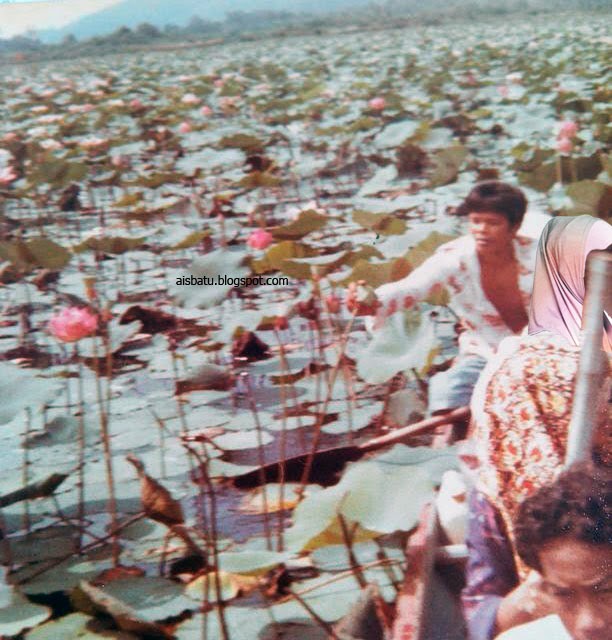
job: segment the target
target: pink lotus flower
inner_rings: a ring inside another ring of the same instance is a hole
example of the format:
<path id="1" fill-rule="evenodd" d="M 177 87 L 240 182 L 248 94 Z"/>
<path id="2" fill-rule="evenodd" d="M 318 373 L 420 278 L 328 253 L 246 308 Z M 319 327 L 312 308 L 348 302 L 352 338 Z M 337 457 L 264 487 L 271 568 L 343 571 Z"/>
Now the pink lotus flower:
<path id="1" fill-rule="evenodd" d="M 276 316 L 274 320 L 274 328 L 279 331 L 288 329 L 289 325 L 288 320 L 286 316 Z"/>
<path id="2" fill-rule="evenodd" d="M 187 93 L 182 97 L 181 102 L 184 104 L 191 105 L 195 105 L 200 103 L 201 101 L 195 94 L 191 93 Z"/>
<path id="3" fill-rule="evenodd" d="M 231 110 L 236 108 L 236 103 L 238 99 L 236 96 L 227 96 L 219 98 L 219 104 L 223 110 Z"/>
<path id="4" fill-rule="evenodd" d="M 498 91 L 500 95 L 504 98 L 508 98 L 509 94 L 509 90 L 508 86 L 504 85 L 502 85 L 498 87 Z"/>
<path id="5" fill-rule="evenodd" d="M 369 101 L 368 105 L 370 109 L 376 111 L 380 111 L 384 110 L 386 106 L 386 100 L 382 97 L 375 97 Z"/>
<path id="6" fill-rule="evenodd" d="M 56 122 L 63 121 L 63 117 L 61 115 L 57 114 L 48 114 L 46 115 L 40 116 L 37 120 L 37 122 L 44 124 L 50 124 Z"/>
<path id="7" fill-rule="evenodd" d="M 180 133 L 185 134 L 186 134 L 192 131 L 192 127 L 190 123 L 188 121 L 184 121 L 179 125 L 178 129 Z"/>
<path id="8" fill-rule="evenodd" d="M 471 86 L 475 86 L 479 83 L 474 73 L 470 70 L 466 73 L 466 74 L 463 80 L 466 85 Z"/>
<path id="9" fill-rule="evenodd" d="M 43 140 L 39 143 L 42 148 L 48 150 L 57 150 L 63 148 L 63 145 L 59 142 L 51 138 Z"/>
<path id="10" fill-rule="evenodd" d="M 45 127 L 39 126 L 37 127 L 33 127 L 27 130 L 27 134 L 31 137 L 33 138 L 38 137 L 47 136 L 50 134 L 49 133 Z"/>
<path id="11" fill-rule="evenodd" d="M 220 88 L 223 87 L 224 84 L 224 80 L 220 78 L 217 79 L 213 81 L 215 82 L 213 83 L 216 88 Z"/>
<path id="12" fill-rule="evenodd" d="M 557 140 L 556 149 L 559 153 L 564 154 L 570 154 L 573 148 L 573 144 L 570 138 L 562 137 Z"/>
<path id="13" fill-rule="evenodd" d="M 129 106 L 134 109 L 140 109 L 144 106 L 142 102 L 139 99 L 135 98 L 136 99 L 132 99 L 129 103 Z"/>
<path id="14" fill-rule="evenodd" d="M 559 141 L 563 138 L 571 138 L 576 135 L 578 131 L 578 127 L 577 123 L 571 120 L 566 120 L 558 123 L 558 132 L 557 137 Z"/>
<path id="15" fill-rule="evenodd" d="M 108 144 L 108 139 L 104 138 L 97 138 L 93 138 L 85 139 L 80 142 L 80 146 L 85 149 L 89 150 L 93 149 L 97 149 L 104 146 Z"/>
<path id="16" fill-rule="evenodd" d="M 71 307 L 64 309 L 51 318 L 48 327 L 51 334 L 59 340 L 65 342 L 75 342 L 91 334 L 96 330 L 98 322 L 97 316 L 85 308 Z"/>
<path id="17" fill-rule="evenodd" d="M 334 314 L 339 312 L 341 307 L 341 300 L 336 294 L 332 293 L 325 298 L 325 303 L 327 308 L 329 312 Z"/>
<path id="18" fill-rule="evenodd" d="M 211 107 L 207 105 L 205 105 L 201 107 L 200 112 L 203 116 L 207 117 L 212 115 L 213 111 Z"/>
<path id="19" fill-rule="evenodd" d="M 81 105 L 70 105 L 67 110 L 71 113 L 86 113 L 91 111 L 96 107 L 90 103 L 86 103 Z"/>
<path id="20" fill-rule="evenodd" d="M 247 240 L 247 245 L 254 249 L 265 249 L 273 240 L 272 234 L 265 230 L 260 228 L 252 232 Z"/>
<path id="21" fill-rule="evenodd" d="M 111 156 L 111 163 L 114 167 L 119 168 L 126 169 L 130 168 L 131 163 L 129 156 L 121 154 Z"/>
<path id="22" fill-rule="evenodd" d="M 7 166 L 0 168 L 0 186 L 6 186 L 12 182 L 17 179 L 17 175 L 12 166 Z"/>
<path id="23" fill-rule="evenodd" d="M 19 137 L 17 133 L 13 132 L 7 132 L 2 138 L 3 142 L 7 142 L 8 143 L 16 141 Z"/>

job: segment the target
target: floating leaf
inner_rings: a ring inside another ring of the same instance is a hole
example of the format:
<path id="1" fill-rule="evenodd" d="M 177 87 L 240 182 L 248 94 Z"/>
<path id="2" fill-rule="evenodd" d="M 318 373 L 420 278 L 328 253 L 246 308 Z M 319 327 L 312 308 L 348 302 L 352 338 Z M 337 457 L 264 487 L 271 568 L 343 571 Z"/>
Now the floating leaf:
<path id="1" fill-rule="evenodd" d="M 282 485 L 274 483 L 268 483 L 263 487 L 259 487 L 246 494 L 241 501 L 240 510 L 247 513 L 261 514 L 266 511 L 270 513 L 293 508 L 298 504 L 300 495 L 301 487 L 300 483 L 286 483 Z M 316 490 L 314 484 L 308 491 Z"/>
<path id="2" fill-rule="evenodd" d="M 207 363 L 190 372 L 187 378 L 182 380 L 177 381 L 177 394 L 198 390 L 227 390 L 233 386 L 234 382 L 234 376 L 224 367 L 211 363 Z"/>
<path id="3" fill-rule="evenodd" d="M 248 189 L 252 189 L 262 187 L 275 187 L 282 184 L 282 179 L 279 177 L 268 172 L 262 171 L 252 171 L 238 181 L 236 185 Z"/>
<path id="4" fill-rule="evenodd" d="M 138 636 L 122 631 L 111 630 L 108 624 L 84 614 L 77 612 L 46 623 L 34 629 L 25 635 L 26 640 L 132 640 L 138 640 Z"/>
<path id="5" fill-rule="evenodd" d="M 608 220 L 612 219 L 612 186 L 599 181 L 587 180 L 577 182 L 566 186 L 566 194 L 572 199 L 573 205 L 570 209 L 564 210 L 563 215 L 577 216 L 584 214 L 602 218 Z"/>
<path id="6" fill-rule="evenodd" d="M 223 137 L 218 143 L 218 147 L 223 149 L 230 148 L 238 148 L 249 154 L 257 153 L 261 153 L 266 145 L 262 140 L 253 135 L 241 133 L 239 133 L 232 135 Z"/>
<path id="7" fill-rule="evenodd" d="M 16 240 L 9 242 L 0 242 L 0 256 L 11 262 L 19 268 L 26 269 L 36 267 L 40 267 L 50 269 L 61 269 L 70 261 L 71 256 L 70 252 L 60 245 L 45 237 L 30 238 L 26 241 Z"/>
<path id="8" fill-rule="evenodd" d="M 221 594 L 217 594 L 217 586 L 214 572 L 199 576 L 185 587 L 185 594 L 197 602 L 216 602 L 220 599 L 226 601 L 235 598 L 241 593 L 250 591 L 257 587 L 259 580 L 255 577 L 249 577 L 220 570 L 218 575 Z"/>
<path id="9" fill-rule="evenodd" d="M 179 303 L 189 307 L 206 308 L 217 304 L 224 299 L 233 287 L 235 279 L 246 277 L 249 273 L 248 268 L 244 266 L 246 255 L 241 252 L 233 252 L 222 248 L 209 253 L 202 257 L 194 259 L 188 271 L 178 278 L 176 284 L 170 286 L 169 291 Z M 227 280 L 220 281 L 217 276 L 223 276 L 231 279 L 232 284 L 218 284 Z M 195 279 L 194 285 L 190 283 Z"/>
<path id="10" fill-rule="evenodd" d="M 0 586 L 2 590 L 2 606 L 0 606 L 0 636 L 4 638 L 18 635 L 25 630 L 34 627 L 48 619 L 51 615 L 51 610 L 47 607 L 30 602 L 29 600 L 13 587 L 5 584 Z"/>
<path id="11" fill-rule="evenodd" d="M 468 153 L 467 149 L 461 145 L 455 145 L 448 148 L 437 151 L 431 157 L 433 164 L 433 168 L 429 175 L 430 186 L 436 187 L 445 185 L 455 181 L 462 165 Z"/>
<path id="12" fill-rule="evenodd" d="M 408 261 L 413 270 L 428 258 L 432 256 L 437 249 L 442 245 L 454 239 L 457 236 L 448 235 L 433 231 L 405 254 L 404 258 Z"/>
<path id="13" fill-rule="evenodd" d="M 73 247 L 73 251 L 79 253 L 88 250 L 94 250 L 109 254 L 118 255 L 137 248 L 143 245 L 146 237 L 138 237 L 104 236 L 102 237 L 90 237 Z"/>
<path id="14" fill-rule="evenodd" d="M 299 212 L 298 218 L 285 225 L 277 227 L 271 227 L 268 231 L 278 240 L 292 240 L 299 239 L 312 232 L 320 229 L 326 225 L 328 220 L 327 216 L 310 209 Z"/>
<path id="15" fill-rule="evenodd" d="M 285 270 L 285 261 L 296 258 L 301 258 L 316 255 L 316 250 L 305 246 L 297 242 L 287 240 L 276 244 L 268 248 L 264 256 L 260 259 L 252 261 L 252 269 L 256 274 L 260 274 L 275 270 Z M 295 271 L 295 263 L 287 262 L 287 275 L 292 275 Z"/>
<path id="16" fill-rule="evenodd" d="M 410 264 L 405 258 L 398 258 L 384 263 L 373 263 L 366 260 L 360 259 L 356 261 L 351 272 L 348 277 L 344 279 L 343 283 L 364 280 L 366 284 L 372 287 L 377 287 L 387 282 L 397 280 L 406 276 L 410 271 Z"/>
<path id="17" fill-rule="evenodd" d="M 283 272 L 292 277 L 304 279 L 311 277 L 312 273 L 312 266 L 316 267 L 318 275 L 326 275 L 335 270 L 347 261 L 350 255 L 346 250 L 340 252 L 313 257 L 290 259 L 285 259 L 282 264 Z"/>
<path id="18" fill-rule="evenodd" d="M 0 397 L 2 401 L 0 405 L 0 425 L 11 422 L 24 408 L 37 408 L 46 404 L 60 389 L 60 385 L 52 380 L 33 375 L 28 371 L 7 363 L 0 363 Z"/>
<path id="19" fill-rule="evenodd" d="M 82 163 L 66 161 L 62 159 L 53 159 L 33 164 L 34 168 L 28 177 L 29 181 L 35 185 L 48 184 L 55 188 L 59 188 L 64 187 L 73 182 L 80 182 L 87 176 L 88 168 L 86 164 Z"/>
<path id="20" fill-rule="evenodd" d="M 434 489 L 444 471 L 457 466 L 456 453 L 422 447 L 418 449 L 397 445 L 388 454 L 371 459 L 350 464 L 337 485 L 307 496 L 294 510 L 292 527 L 285 531 L 286 547 L 293 550 L 314 549 L 327 544 L 340 544 L 344 541 L 338 521 L 338 513 L 351 523 L 360 525 L 354 541 L 358 542 L 381 533 L 410 530 L 417 522 L 421 508 L 434 494 Z"/>
<path id="21" fill-rule="evenodd" d="M 354 221 L 358 224 L 365 228 L 384 235 L 394 235 L 403 234 L 406 230 L 406 225 L 405 221 L 399 219 L 390 214 L 381 213 L 377 214 L 361 210 L 355 210 L 352 215 Z"/>
<path id="22" fill-rule="evenodd" d="M 143 201 L 143 192 L 134 192 L 132 193 L 126 193 L 120 198 L 112 204 L 113 207 L 122 208 L 127 207 L 131 207 Z"/>
<path id="23" fill-rule="evenodd" d="M 391 315 L 386 321 L 380 330 L 375 333 L 372 340 L 360 355 L 357 361 L 357 373 L 365 381 L 371 384 L 378 384 L 386 382 L 398 372 L 414 369 L 421 371 L 427 366 L 430 360 L 430 354 L 437 345 L 437 341 L 433 324 L 427 315 L 420 318 L 416 311 L 408 312 L 401 311 Z"/>
<path id="24" fill-rule="evenodd" d="M 109 337 L 109 343 L 108 347 L 111 353 L 114 353 L 123 347 L 126 342 L 140 331 L 142 325 L 140 321 L 137 321 L 126 324 L 121 324 L 119 319 L 114 318 L 107 325 Z M 106 348 L 101 337 L 91 337 L 82 339 L 79 343 L 79 352 L 81 356 L 92 358 L 95 357 L 105 357 L 106 352 Z"/>
<path id="25" fill-rule="evenodd" d="M 261 444 L 266 445 L 273 441 L 273 436 L 263 430 L 259 436 L 256 430 L 247 430 L 245 431 L 230 432 L 214 438 L 215 444 L 222 449 L 227 450 L 238 450 L 255 448 L 259 446 L 259 438 L 261 438 Z"/>
<path id="26" fill-rule="evenodd" d="M 91 601 L 95 607 L 113 618 L 120 629 L 137 634 L 149 635 L 155 638 L 172 638 L 171 634 L 155 621 L 177 615 L 183 611 L 195 608 L 194 601 L 185 596 L 182 587 L 176 583 L 160 578 L 128 578 L 112 582 L 100 589 L 85 581 L 80 582 L 79 588 Z"/>

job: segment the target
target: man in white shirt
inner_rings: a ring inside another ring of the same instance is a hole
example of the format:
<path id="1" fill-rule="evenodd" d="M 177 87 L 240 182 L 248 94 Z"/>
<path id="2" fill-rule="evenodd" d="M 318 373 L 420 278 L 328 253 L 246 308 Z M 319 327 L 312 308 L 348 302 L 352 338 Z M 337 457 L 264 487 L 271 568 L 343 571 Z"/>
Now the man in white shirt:
<path id="1" fill-rule="evenodd" d="M 385 284 L 375 290 L 381 304 L 372 327 L 380 327 L 387 317 L 396 311 L 407 308 L 426 298 L 440 287 L 445 287 L 451 296 L 451 306 L 460 318 L 462 329 L 459 338 L 459 355 L 450 369 L 431 377 L 429 387 L 429 410 L 431 414 L 441 413 L 469 404 L 472 391 L 480 372 L 503 338 L 518 334 L 527 324 L 527 314 L 533 282 L 537 240 L 517 235 L 527 207 L 527 200 L 520 189 L 500 181 L 487 181 L 476 184 L 456 213 L 469 217 L 469 234 L 440 246 L 435 253 L 402 280 Z"/>
<path id="2" fill-rule="evenodd" d="M 612 637 L 612 473 L 609 467 L 597 467 L 583 463 L 574 466 L 560 475 L 553 484 L 542 488 L 522 503 L 515 522 L 516 549 L 522 560 L 539 574 L 539 580 L 531 582 L 529 588 L 533 590 L 532 603 L 546 601 L 546 609 L 555 613 L 526 624 L 514 627 L 497 636 L 497 640 L 602 640 Z"/>

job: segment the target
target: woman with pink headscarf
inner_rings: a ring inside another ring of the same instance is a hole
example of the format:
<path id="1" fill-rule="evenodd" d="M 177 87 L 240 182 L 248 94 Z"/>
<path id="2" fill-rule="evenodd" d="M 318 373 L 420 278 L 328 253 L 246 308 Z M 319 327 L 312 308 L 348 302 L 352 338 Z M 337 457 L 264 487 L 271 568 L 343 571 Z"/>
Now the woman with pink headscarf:
<path id="1" fill-rule="evenodd" d="M 553 480 L 563 463 L 580 351 L 582 318 L 586 287 L 585 274 L 588 255 L 591 251 L 612 248 L 612 226 L 600 219 L 585 215 L 576 217 L 557 217 L 549 221 L 543 231 L 538 246 L 527 335 L 509 338 L 501 343 L 496 357 L 487 365 L 478 382 L 472 399 L 473 437 L 479 462 L 476 487 L 470 495 L 467 543 L 469 550 L 465 588 L 462 597 L 470 639 L 489 640 L 509 628 L 548 614 L 546 597 L 538 588 L 538 576 L 531 573 L 515 552 L 513 523 L 519 504 L 539 487 Z M 602 348 L 612 354 L 612 326 L 609 315 L 603 315 Z M 595 449 L 605 450 L 600 441 Z"/>
<path id="2" fill-rule="evenodd" d="M 612 245 L 612 226 L 603 220 L 586 215 L 575 217 L 562 217 L 554 218 L 547 223 L 540 238 L 537 254 L 528 329 L 529 335 L 536 335 L 545 332 L 550 332 L 565 338 L 569 343 L 579 347 L 586 284 L 585 279 L 585 268 L 588 255 L 591 251 L 605 249 Z M 604 319 L 603 349 L 612 353 L 612 323 L 607 313 Z"/>

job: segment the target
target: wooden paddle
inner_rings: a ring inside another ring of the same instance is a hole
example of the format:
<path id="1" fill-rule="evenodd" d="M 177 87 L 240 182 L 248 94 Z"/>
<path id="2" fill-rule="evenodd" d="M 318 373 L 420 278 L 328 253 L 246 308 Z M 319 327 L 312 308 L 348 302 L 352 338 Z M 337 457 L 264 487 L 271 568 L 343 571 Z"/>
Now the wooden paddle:
<path id="1" fill-rule="evenodd" d="M 317 451 L 315 455 L 309 476 L 309 480 L 325 485 L 333 483 L 333 476 L 343 469 L 344 465 L 348 462 L 358 460 L 367 453 L 381 449 L 389 445 L 398 443 L 405 439 L 431 431 L 435 428 L 460 422 L 470 418 L 470 407 L 464 406 L 444 414 L 428 418 L 395 430 L 387 434 L 369 440 L 359 445 L 349 445 L 330 448 Z M 233 478 L 232 483 L 239 488 L 251 488 L 261 485 L 262 479 L 266 482 L 275 482 L 279 480 L 283 471 L 284 482 L 300 481 L 308 458 L 311 453 L 304 453 L 284 460 L 270 463 L 251 471 Z"/>

